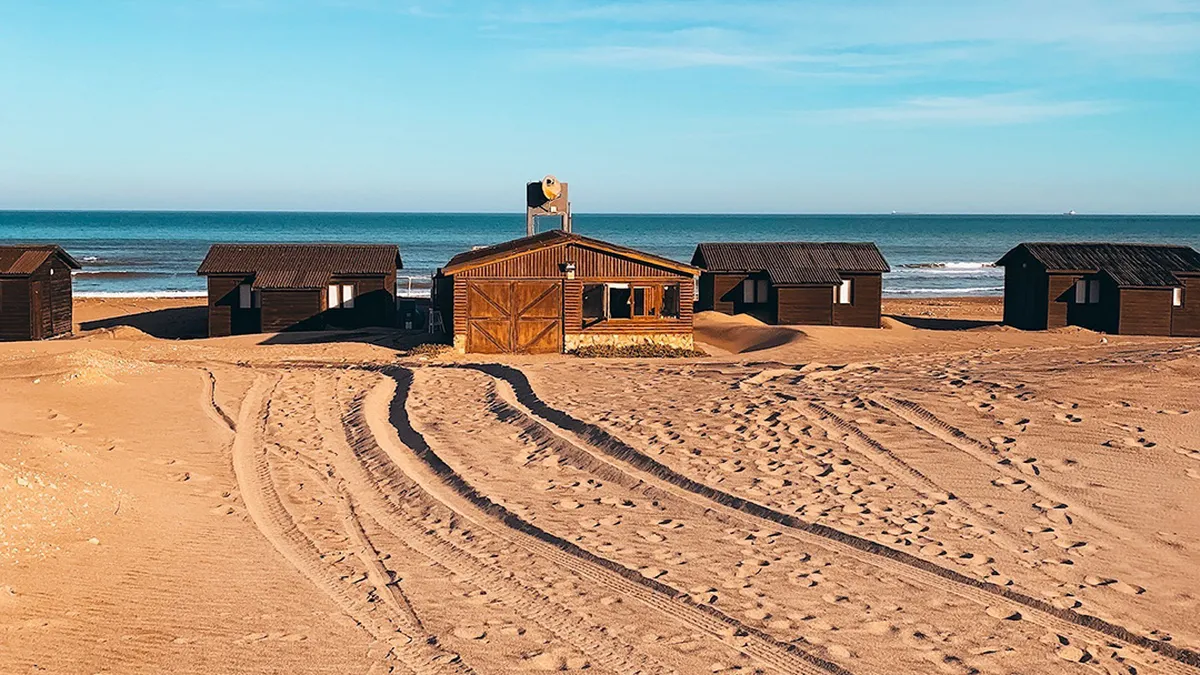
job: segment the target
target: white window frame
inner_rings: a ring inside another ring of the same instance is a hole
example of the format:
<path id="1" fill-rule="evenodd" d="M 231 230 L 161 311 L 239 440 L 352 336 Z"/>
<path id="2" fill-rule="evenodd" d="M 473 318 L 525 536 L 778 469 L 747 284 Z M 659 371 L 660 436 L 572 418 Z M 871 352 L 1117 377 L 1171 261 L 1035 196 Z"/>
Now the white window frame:
<path id="1" fill-rule="evenodd" d="M 1172 307 L 1183 307 L 1183 287 L 1173 287 L 1172 290 Z"/>
<path id="2" fill-rule="evenodd" d="M 853 294 L 852 296 L 853 279 L 844 279 L 835 289 L 835 303 L 846 305 L 852 304 Z"/>
<path id="3" fill-rule="evenodd" d="M 239 295 L 238 306 L 239 309 L 251 309 L 253 306 L 253 289 L 251 284 L 242 283 L 238 287 L 238 291 Z"/>
<path id="4" fill-rule="evenodd" d="M 611 307 L 611 289 L 631 289 L 630 283 L 605 283 L 604 286 L 605 287 L 603 299 L 604 299 L 604 316 L 605 320 L 612 320 Z M 630 313 L 632 318 L 632 292 L 631 290 L 630 305 Z"/>
<path id="5" fill-rule="evenodd" d="M 354 284 L 341 284 L 341 307 L 345 309 L 353 309 L 355 306 L 355 302 L 356 290 Z"/>
<path id="6" fill-rule="evenodd" d="M 341 306 L 340 293 L 340 286 L 337 284 L 331 284 L 327 286 L 327 303 L 328 309 L 336 309 Z"/>

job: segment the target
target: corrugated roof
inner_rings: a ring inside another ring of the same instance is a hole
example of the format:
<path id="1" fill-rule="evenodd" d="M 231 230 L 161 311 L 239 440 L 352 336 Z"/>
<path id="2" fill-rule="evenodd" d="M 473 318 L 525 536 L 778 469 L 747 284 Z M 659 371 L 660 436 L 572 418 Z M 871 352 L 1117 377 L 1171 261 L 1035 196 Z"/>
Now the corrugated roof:
<path id="1" fill-rule="evenodd" d="M 1019 244 L 996 263 L 1001 266 L 1006 265 L 1012 256 L 1020 251 L 1026 252 L 1050 271 L 1094 274 L 1104 272 L 1120 286 L 1145 287 L 1179 286 L 1181 282 L 1175 273 L 1200 273 L 1200 253 L 1187 246 L 1128 243 L 1087 242 L 1083 243 L 1057 243 L 1032 242 Z"/>
<path id="2" fill-rule="evenodd" d="M 271 290 L 276 289 L 316 289 L 323 288 L 329 281 L 332 275 L 329 271 L 313 270 L 264 270 L 256 273 L 253 283 L 254 288 Z"/>
<path id="3" fill-rule="evenodd" d="M 12 245 L 0 246 L 0 275 L 7 276 L 27 276 L 34 273 L 50 256 L 57 255 L 72 269 L 80 269 L 81 265 L 58 245 L 48 244 L 41 245 Z"/>
<path id="4" fill-rule="evenodd" d="M 255 274 L 255 287 L 273 289 L 293 288 L 302 289 L 320 288 L 334 275 L 355 275 L 392 274 L 403 265 L 397 245 L 373 244 L 322 244 L 213 244 L 197 272 L 202 275 L 221 274 Z"/>
<path id="5" fill-rule="evenodd" d="M 775 285 L 833 285 L 841 282 L 840 272 L 875 273 L 887 272 L 891 269 L 874 243 L 813 242 L 713 242 L 699 244 L 692 258 L 692 264 L 712 272 L 749 273 L 766 272 Z"/>
<path id="6" fill-rule="evenodd" d="M 529 236 L 457 254 L 442 269 L 442 274 L 450 275 L 498 260 L 515 256 L 531 250 L 558 245 L 575 244 L 607 252 L 614 255 L 630 258 L 683 273 L 694 275 L 699 271 L 693 267 L 681 262 L 635 249 L 556 229 Z"/>

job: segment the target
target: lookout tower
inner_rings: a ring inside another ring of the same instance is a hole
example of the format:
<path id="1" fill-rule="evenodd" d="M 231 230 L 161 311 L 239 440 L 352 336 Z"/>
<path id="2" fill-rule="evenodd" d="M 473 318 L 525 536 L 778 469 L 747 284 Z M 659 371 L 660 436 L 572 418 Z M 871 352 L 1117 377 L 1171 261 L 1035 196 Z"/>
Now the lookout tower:
<path id="1" fill-rule="evenodd" d="M 531 236 L 541 231 L 559 229 L 570 233 L 572 229 L 570 207 L 567 183 L 558 181 L 553 175 L 547 175 L 540 181 L 527 183 L 527 236 Z"/>

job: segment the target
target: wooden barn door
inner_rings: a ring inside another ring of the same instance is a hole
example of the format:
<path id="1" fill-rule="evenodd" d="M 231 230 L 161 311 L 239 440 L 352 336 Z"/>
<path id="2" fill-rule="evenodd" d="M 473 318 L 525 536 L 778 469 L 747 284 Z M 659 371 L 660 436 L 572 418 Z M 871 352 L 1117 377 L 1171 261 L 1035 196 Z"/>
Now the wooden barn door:
<path id="1" fill-rule="evenodd" d="M 492 354 L 509 353 L 559 353 L 562 349 L 563 332 L 561 283 L 556 280 L 529 280 L 505 281 L 469 281 L 467 285 L 467 352 Z"/>

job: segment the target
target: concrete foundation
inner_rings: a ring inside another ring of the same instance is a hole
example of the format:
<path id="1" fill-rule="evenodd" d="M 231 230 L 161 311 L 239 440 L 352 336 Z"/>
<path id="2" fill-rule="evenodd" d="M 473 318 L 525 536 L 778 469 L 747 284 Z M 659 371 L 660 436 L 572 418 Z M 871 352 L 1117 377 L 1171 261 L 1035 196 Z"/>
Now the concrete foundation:
<path id="1" fill-rule="evenodd" d="M 666 333 L 652 334 L 606 334 L 581 333 L 564 335 L 564 349 L 569 352 L 583 346 L 611 346 L 618 347 L 651 344 L 663 345 L 683 349 L 694 349 L 694 337 L 692 333 L 680 334 L 670 334 Z"/>

